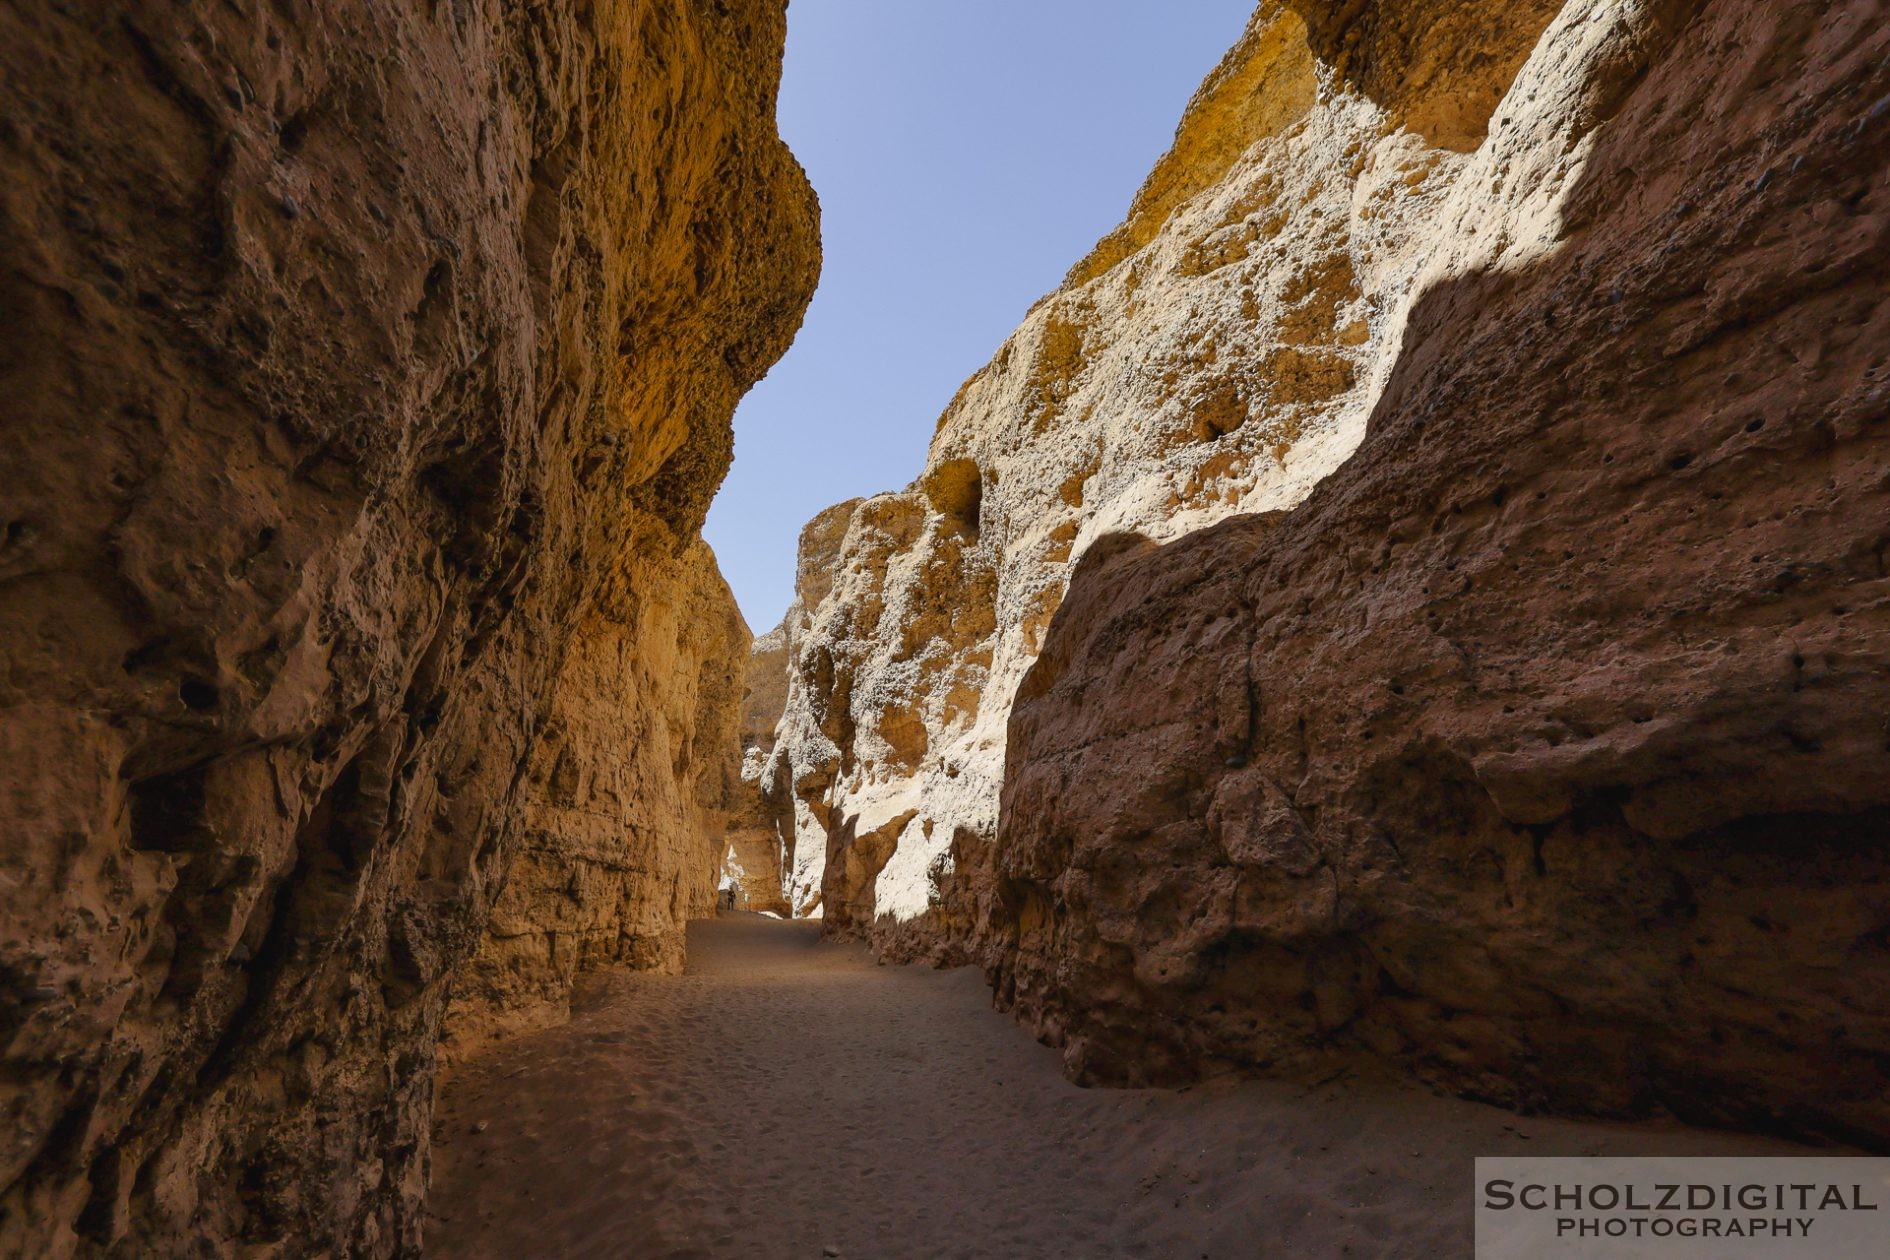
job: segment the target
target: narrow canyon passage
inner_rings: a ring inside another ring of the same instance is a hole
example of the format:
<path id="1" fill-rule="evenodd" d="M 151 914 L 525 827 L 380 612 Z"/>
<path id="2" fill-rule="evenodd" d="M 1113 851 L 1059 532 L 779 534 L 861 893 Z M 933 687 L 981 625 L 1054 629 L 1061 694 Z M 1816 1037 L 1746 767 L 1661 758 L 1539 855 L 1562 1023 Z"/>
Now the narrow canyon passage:
<path id="1" fill-rule="evenodd" d="M 1890 1149 L 1890 0 L 1127 0 L 1120 5 L 781 0 L 0 2 L 0 1259 L 643 1257 L 1458 1257 L 1470 1253 L 1474 1157 Z M 1225 24 L 1159 87 L 1152 38 L 1213 10 Z M 1122 168 L 1091 190 L 1076 168 L 1100 153 Z"/>
<path id="2" fill-rule="evenodd" d="M 876 965 L 862 947 L 820 941 L 818 924 L 739 914 L 691 924 L 683 976 L 610 971 L 582 995 L 571 1023 L 496 1044 L 443 1080 L 436 1119 L 428 1252 L 439 1257 L 820 1257 L 831 1248 L 849 1260 L 1099 1257 L 1407 1256 L 1469 1253 L 1471 1160 L 1476 1154 L 1787 1154 L 1795 1148 L 1749 1136 L 1529 1118 L 1400 1086 L 1338 1082 L 1311 1089 L 1279 1082 L 1218 1083 L 1187 1090 L 1083 1090 L 1063 1079 L 1057 1055 L 994 1010 L 978 972 Z"/>

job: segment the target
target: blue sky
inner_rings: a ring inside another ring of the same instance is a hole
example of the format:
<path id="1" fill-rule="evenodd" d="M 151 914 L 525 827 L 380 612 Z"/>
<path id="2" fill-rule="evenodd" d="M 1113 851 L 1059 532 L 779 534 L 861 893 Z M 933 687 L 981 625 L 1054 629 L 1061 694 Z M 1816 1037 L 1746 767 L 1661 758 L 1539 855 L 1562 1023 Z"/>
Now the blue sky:
<path id="1" fill-rule="evenodd" d="M 804 521 L 843 499 L 905 487 L 919 472 L 938 416 L 963 381 L 986 362 L 1035 301 L 1124 216 L 1134 192 L 1170 141 L 1186 100 L 1242 30 L 1254 0 L 792 0 L 779 125 L 821 195 L 825 262 L 822 281 L 796 345 L 739 408 L 734 465 L 711 510 L 705 532 L 754 632 L 773 628 L 791 601 L 796 538 Z"/>

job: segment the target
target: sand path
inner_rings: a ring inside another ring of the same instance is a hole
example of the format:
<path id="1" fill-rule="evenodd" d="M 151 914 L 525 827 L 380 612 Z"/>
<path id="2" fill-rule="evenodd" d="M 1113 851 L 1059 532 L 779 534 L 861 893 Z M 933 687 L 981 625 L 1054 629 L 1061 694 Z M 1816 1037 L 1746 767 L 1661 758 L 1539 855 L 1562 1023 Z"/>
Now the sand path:
<path id="1" fill-rule="evenodd" d="M 1476 1154 L 1679 1153 L 1726 1154 L 1789 1150 L 1774 1142 L 1682 1130 L 1544 1121 L 1397 1086 L 1233 1083 L 1176 1091 L 1079 1090 L 1061 1077 L 1058 1057 L 994 1010 L 977 972 L 877 966 L 861 948 L 818 941 L 817 925 L 738 915 L 692 925 L 685 975 L 610 974 L 587 990 L 571 1023 L 504 1041 L 456 1069 L 441 1086 L 427 1252 L 447 1259 L 722 1257 L 817 1260 L 831 1246 L 846 1260 L 922 1260 L 1125 1257 L 1184 1258 L 1469 1256 L 1472 1159 Z"/>

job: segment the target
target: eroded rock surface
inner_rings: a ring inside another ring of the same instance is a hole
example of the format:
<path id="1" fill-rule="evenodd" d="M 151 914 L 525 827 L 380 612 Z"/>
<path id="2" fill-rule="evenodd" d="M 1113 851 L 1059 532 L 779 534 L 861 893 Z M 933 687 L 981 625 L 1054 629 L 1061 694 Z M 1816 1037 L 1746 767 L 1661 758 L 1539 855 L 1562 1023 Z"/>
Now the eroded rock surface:
<path id="1" fill-rule="evenodd" d="M 780 0 L 645 0 L 474 6 L 355 0 L 267 5 L 51 5 L 0 3 L 0 373 L 6 393 L 0 557 L 0 1017 L 3 1021 L 0 1253 L 153 1254 L 280 1243 L 284 1254 L 412 1252 L 418 1244 L 435 1044 L 454 971 L 476 947 L 519 841 L 581 850 L 599 831 L 570 824 L 558 750 L 567 736 L 660 727 L 669 772 L 648 752 L 580 751 L 579 792 L 650 791 L 647 882 L 669 902 L 629 907 L 634 881 L 585 869 L 617 902 L 577 932 L 669 953 L 677 920 L 701 902 L 716 855 L 664 850 L 703 774 L 690 759 L 732 727 L 704 697 L 740 669 L 728 620 L 662 638 L 720 589 L 695 534 L 727 459 L 734 402 L 788 343 L 816 272 L 813 199 L 771 121 L 784 25 Z M 696 660 L 701 676 L 629 698 L 596 689 Z"/>
<path id="2" fill-rule="evenodd" d="M 777 772 L 775 731 L 784 708 L 787 680 L 788 622 L 753 640 L 744 674 L 739 716 L 740 763 L 729 806 L 721 817 L 724 830 L 720 883 L 738 889 L 741 908 L 786 916 L 792 913 L 787 876 L 789 847 L 793 833 L 793 805 Z"/>
<path id="3" fill-rule="evenodd" d="M 798 541 L 795 598 L 777 631 L 757 643 L 750 676 L 776 668 L 784 669 L 781 691 L 759 680 L 750 685 L 758 705 L 753 720 L 759 750 L 761 728 L 768 727 L 766 755 L 747 754 L 743 775 L 753 785 L 755 808 L 769 815 L 782 839 L 782 868 L 785 898 L 796 917 L 825 916 L 823 894 L 830 864 L 831 801 L 839 792 L 831 768 L 839 763 L 850 734 L 844 718 L 824 726 L 811 709 L 832 682 L 833 648 L 816 617 L 823 614 L 830 597 L 835 595 L 854 514 L 863 501 L 851 500 L 824 510 L 804 526 Z M 804 650 L 813 673 L 804 676 L 799 670 Z M 773 721 L 766 716 L 779 698 Z"/>
<path id="4" fill-rule="evenodd" d="M 1890 96 L 1882 6 L 1868 2 L 1810 10 L 1723 3 L 1562 15 L 1500 108 L 1474 202 L 1543 195 L 1533 148 L 1549 141 L 1569 170 L 1532 239 L 1514 232 L 1478 266 L 1438 274 L 1420 294 L 1360 452 L 1295 511 L 1234 521 L 1168 546 L 1093 551 L 1018 699 L 994 875 L 999 992 L 1092 1079 L 1156 1079 L 1218 1061 L 1286 1069 L 1365 1051 L 1467 1092 L 1521 1106 L 1629 1112 L 1660 1105 L 1693 1120 L 1890 1143 L 1890 951 L 1890 584 L 1883 559 L 1890 530 Z M 1534 99 L 1539 118 L 1510 121 L 1510 104 Z"/>
<path id="5" fill-rule="evenodd" d="M 1511 1105 L 1617 1112 L 1665 1107 L 1694 1120 L 1890 1142 L 1890 952 L 1890 578 L 1890 305 L 1890 86 L 1883 4 L 1571 3 L 1565 5 L 1261 4 L 1246 38 L 1209 82 L 1129 222 L 1045 302 L 946 415 L 919 483 L 856 509 L 833 590 L 796 658 L 788 727 L 842 732 L 798 745 L 795 780 L 831 812 L 827 911 L 893 950 L 984 962 L 1008 1003 L 1091 1081 L 1173 1080 L 1215 1064 L 1288 1072 L 1369 1058 Z"/>
<path id="6" fill-rule="evenodd" d="M 1488 158 L 1478 152 L 1497 104 L 1558 6 L 1547 1 L 1489 6 L 1351 5 L 1342 21 L 1327 4 L 1267 2 L 1192 101 L 1175 140 L 1120 226 L 1073 270 L 944 412 L 923 473 L 908 490 L 863 501 L 852 513 L 828 598 L 809 606 L 809 625 L 796 650 L 784 732 L 795 793 L 832 848 L 823 894 L 829 920 L 865 930 L 883 947 L 928 952 L 959 936 L 962 912 L 942 896 L 955 863 L 975 859 L 995 835 L 1010 699 L 1039 650 L 1077 561 L 1097 539 L 1122 531 L 1174 539 L 1233 514 L 1291 507 L 1354 450 L 1395 358 L 1408 308 L 1424 278 L 1480 248 L 1438 223 L 1478 205 L 1492 232 L 1511 230 L 1550 204 L 1567 173 L 1543 148 L 1531 170 L 1545 185 L 1496 206 L 1482 193 Z"/>
<path id="7" fill-rule="evenodd" d="M 737 725 L 750 635 L 705 543 L 697 541 L 678 554 L 666 547 L 625 557 L 577 624 L 521 786 L 520 835 L 481 948 L 455 981 L 449 1031 L 460 1046 L 499 1029 L 517 1029 L 566 1014 L 573 981 L 584 970 L 616 962 L 643 970 L 679 971 L 684 958 L 683 924 L 712 912 L 720 852 L 740 781 Z"/>

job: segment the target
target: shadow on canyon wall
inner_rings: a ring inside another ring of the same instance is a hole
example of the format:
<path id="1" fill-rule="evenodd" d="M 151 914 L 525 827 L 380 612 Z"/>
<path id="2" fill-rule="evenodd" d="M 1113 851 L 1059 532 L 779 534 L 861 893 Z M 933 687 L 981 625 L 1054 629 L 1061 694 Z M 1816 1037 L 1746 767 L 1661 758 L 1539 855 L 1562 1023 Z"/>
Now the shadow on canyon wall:
<path id="1" fill-rule="evenodd" d="M 959 867 L 989 876 L 983 904 L 955 908 L 999 993 L 1087 1082 L 1129 1084 L 1181 1079 L 1213 1067 L 1293 1073 L 1387 1064 L 1465 1094 L 1520 1108 L 1631 1115 L 1662 1108 L 1690 1121 L 1890 1146 L 1890 675 L 1890 422 L 1890 188 L 1885 29 L 1859 4 L 1838 21 L 1815 8 L 1668 4 L 1665 37 L 1596 96 L 1594 148 L 1565 204 L 1560 244 L 1527 264 L 1440 279 L 1421 295 L 1361 449 L 1295 511 L 1231 520 L 1158 549 L 1126 538 L 1085 556 L 1012 715 L 997 844 L 960 846 Z M 1344 26 L 1313 20 L 1317 38 L 1342 39 Z"/>

